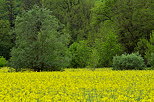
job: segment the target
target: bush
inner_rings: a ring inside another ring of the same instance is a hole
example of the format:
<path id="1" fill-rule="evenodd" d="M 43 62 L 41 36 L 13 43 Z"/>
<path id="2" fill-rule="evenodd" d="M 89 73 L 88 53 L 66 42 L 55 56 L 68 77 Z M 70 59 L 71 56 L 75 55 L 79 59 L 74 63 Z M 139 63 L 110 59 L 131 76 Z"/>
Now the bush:
<path id="1" fill-rule="evenodd" d="M 11 72 L 15 72 L 15 69 L 13 68 L 7 67 L 3 67 L 0 69 L 0 73 L 6 73 Z"/>
<path id="2" fill-rule="evenodd" d="M 134 70 L 132 69 L 139 70 L 143 70 L 145 67 L 144 59 L 138 54 L 137 53 L 134 53 L 130 54 L 123 54 L 120 56 L 115 56 L 113 59 L 113 70 Z"/>
<path id="3" fill-rule="evenodd" d="M 29 68 L 20 68 L 22 69 L 16 71 L 20 72 L 34 72 L 34 70 Z"/>
<path id="4" fill-rule="evenodd" d="M 0 67 L 2 67 L 6 66 L 7 62 L 7 60 L 2 56 L 0 56 Z"/>
<path id="5" fill-rule="evenodd" d="M 154 67 L 147 67 L 146 70 L 154 70 Z"/>

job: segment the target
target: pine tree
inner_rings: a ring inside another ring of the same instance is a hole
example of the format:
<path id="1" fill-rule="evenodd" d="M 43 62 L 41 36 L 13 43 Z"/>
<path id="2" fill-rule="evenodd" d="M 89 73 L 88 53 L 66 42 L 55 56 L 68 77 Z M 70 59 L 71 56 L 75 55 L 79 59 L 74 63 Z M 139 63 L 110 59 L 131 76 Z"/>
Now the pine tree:
<path id="1" fill-rule="evenodd" d="M 51 15 L 52 11 L 42 8 L 37 7 L 39 6 L 33 6 L 35 7 L 31 10 L 22 14 L 19 18 L 19 15 L 16 20 L 16 30 L 15 30 L 17 35 L 16 38 L 16 46 L 13 48 L 11 53 L 12 57 L 10 61 L 11 66 L 17 69 L 18 70 L 20 70 L 20 68 L 30 68 L 36 71 L 45 70 L 59 70 L 59 68 L 67 66 L 69 58 L 67 55 L 67 48 L 68 38 L 67 34 L 63 33 L 62 32 L 62 25 L 60 25 L 58 21 L 55 17 Z"/>

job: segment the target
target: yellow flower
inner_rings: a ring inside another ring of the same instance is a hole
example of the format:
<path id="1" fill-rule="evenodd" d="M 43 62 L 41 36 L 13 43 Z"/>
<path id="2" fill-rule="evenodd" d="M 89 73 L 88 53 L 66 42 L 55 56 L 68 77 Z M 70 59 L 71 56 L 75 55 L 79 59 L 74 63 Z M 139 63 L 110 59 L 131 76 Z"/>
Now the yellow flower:
<path id="1" fill-rule="evenodd" d="M 39 102 L 37 101 L 44 102 L 89 102 L 87 101 L 94 102 L 154 102 L 154 71 L 116 71 L 99 69 L 95 71 L 88 70 L 84 69 L 76 69 L 78 70 L 67 69 L 66 71 L 62 72 L 44 72 L 38 73 L 34 72 L 30 73 L 0 73 L 0 102 Z"/>

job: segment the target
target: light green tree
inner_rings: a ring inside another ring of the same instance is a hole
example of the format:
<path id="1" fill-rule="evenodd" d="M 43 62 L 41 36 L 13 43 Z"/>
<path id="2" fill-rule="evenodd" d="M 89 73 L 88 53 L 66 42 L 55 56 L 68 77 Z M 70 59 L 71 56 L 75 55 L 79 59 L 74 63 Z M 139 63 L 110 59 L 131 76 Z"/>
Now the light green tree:
<path id="1" fill-rule="evenodd" d="M 116 28 L 112 22 L 110 21 L 106 21 L 101 25 L 103 26 L 99 28 L 101 29 L 97 35 L 95 36 L 95 40 L 93 45 L 94 47 L 97 51 L 99 55 L 99 61 L 97 67 L 111 67 L 112 63 L 113 56 L 117 55 L 122 54 L 123 50 L 123 48 L 121 44 L 119 43 L 118 36 L 116 33 L 116 29 L 115 31 Z"/>
<path id="2" fill-rule="evenodd" d="M 87 66 L 91 53 L 91 49 L 88 45 L 87 41 L 81 41 L 79 42 L 75 42 L 70 46 L 69 50 L 71 54 L 72 59 L 70 63 L 70 67 L 77 68 L 83 68 Z"/>
<path id="3" fill-rule="evenodd" d="M 99 56 L 99 60 L 97 68 L 98 67 L 111 67 L 112 65 L 112 60 L 115 55 L 118 55 L 122 53 L 123 49 L 122 45 L 118 42 L 117 37 L 115 34 L 110 34 L 102 41 L 101 39 L 97 39 L 95 42 L 95 48 L 97 49 Z"/>

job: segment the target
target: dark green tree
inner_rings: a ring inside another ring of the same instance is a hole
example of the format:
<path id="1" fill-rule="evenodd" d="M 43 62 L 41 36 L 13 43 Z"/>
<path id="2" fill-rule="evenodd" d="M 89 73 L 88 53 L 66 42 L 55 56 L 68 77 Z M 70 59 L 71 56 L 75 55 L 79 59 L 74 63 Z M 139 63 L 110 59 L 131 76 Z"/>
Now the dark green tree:
<path id="1" fill-rule="evenodd" d="M 59 19 L 61 23 L 65 24 L 65 27 L 71 36 L 71 43 L 73 43 L 73 42 L 87 39 L 88 33 L 90 29 L 89 28 L 91 16 L 91 9 L 94 5 L 95 0 L 44 0 L 44 5 L 47 9 L 48 8 L 53 11 L 53 14 Z"/>
<path id="2" fill-rule="evenodd" d="M 15 0 L 5 0 L 5 6 L 4 6 L 7 12 L 6 11 L 7 15 L 6 17 L 9 21 L 11 29 L 12 28 L 14 28 L 15 24 L 14 20 L 15 22 L 15 9 L 16 5 L 15 2 L 16 4 Z"/>
<path id="3" fill-rule="evenodd" d="M 20 8 L 19 9 L 20 5 L 19 7 L 20 2 L 17 0 L 0 0 L 0 56 L 4 56 L 7 59 L 11 58 L 10 57 L 10 49 L 14 46 L 15 38 L 14 27 L 15 29 L 15 19 L 18 14 L 19 14 Z"/>
<path id="4" fill-rule="evenodd" d="M 6 58 L 7 59 L 11 58 L 10 57 L 10 49 L 12 48 L 13 44 L 11 41 L 12 36 L 11 36 L 10 32 L 10 28 L 9 21 L 7 20 L 0 20 L 0 56 L 2 56 Z"/>
<path id="5" fill-rule="evenodd" d="M 34 6 L 34 8 L 28 12 L 24 12 L 22 15 L 17 17 L 16 22 L 16 27 L 15 31 L 17 35 L 16 38 L 16 46 L 13 48 L 11 53 L 12 57 L 10 61 L 11 66 L 17 69 L 18 70 L 20 70 L 20 68 L 30 68 L 36 70 L 34 71 L 47 70 L 59 70 L 59 68 L 65 67 L 67 66 L 69 62 L 69 58 L 67 54 L 67 45 L 69 40 L 68 39 L 68 35 L 62 32 L 63 27 L 55 17 L 55 16 L 50 15 L 53 13 L 51 11 L 37 6 Z"/>
<path id="6" fill-rule="evenodd" d="M 154 6 L 154 1 L 152 0 L 104 0 L 100 1 L 97 1 L 95 6 L 93 10 L 93 22 L 92 22 L 96 35 L 98 31 L 99 33 L 100 28 L 105 21 L 112 21 L 116 26 L 116 28 L 115 28 L 119 37 L 119 39 L 121 43 L 126 49 L 125 51 L 129 53 L 133 52 L 135 47 L 136 47 L 138 41 L 142 38 L 149 39 L 151 31 L 154 29 Z"/>
<path id="7" fill-rule="evenodd" d="M 40 2 L 44 0 L 19 0 L 21 1 L 21 5 L 22 9 L 27 11 L 28 10 L 32 9 L 34 5 L 42 6 L 42 2 Z"/>

